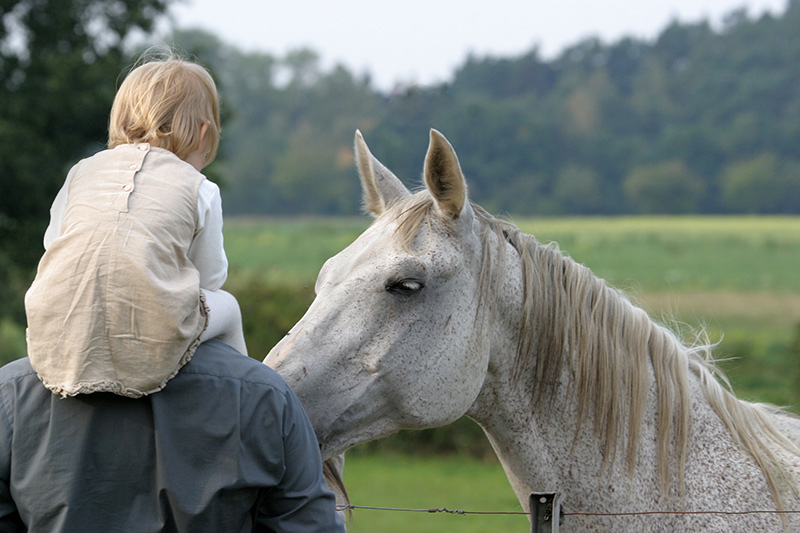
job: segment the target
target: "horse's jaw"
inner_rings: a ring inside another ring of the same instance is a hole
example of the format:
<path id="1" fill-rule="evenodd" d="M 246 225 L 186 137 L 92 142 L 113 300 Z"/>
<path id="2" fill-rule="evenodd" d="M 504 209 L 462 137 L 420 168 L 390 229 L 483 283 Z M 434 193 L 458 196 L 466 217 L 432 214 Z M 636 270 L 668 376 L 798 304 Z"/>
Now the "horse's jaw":
<path id="1" fill-rule="evenodd" d="M 310 352 L 303 346 L 298 346 L 298 335 L 286 336 L 266 357 L 265 362 L 280 374 L 302 402 L 317 436 L 323 460 L 342 454 L 354 445 L 379 438 L 395 431 L 385 410 L 380 408 L 379 393 L 380 387 L 379 380 L 367 370 L 356 380 L 334 365 L 322 369 L 314 367 L 314 362 L 307 364 L 302 354 Z M 323 396 L 318 393 L 323 390 L 329 392 Z"/>
<path id="2" fill-rule="evenodd" d="M 395 372 L 384 372 L 380 365 L 342 364 L 343 357 L 322 358 L 308 357 L 326 349 L 314 340 L 317 336 L 305 334 L 302 320 L 292 333 L 281 341 L 268 355 L 264 361 L 281 375 L 300 399 L 316 433 L 323 459 L 334 457 L 359 444 L 383 438 L 403 429 L 421 429 L 444 425 L 453 421 L 465 413 L 466 407 L 459 408 L 444 404 L 441 398 L 432 398 L 424 390 L 416 389 L 416 384 L 409 381 L 399 382 Z M 358 353 L 367 349 L 362 346 L 340 349 L 346 353 Z"/>

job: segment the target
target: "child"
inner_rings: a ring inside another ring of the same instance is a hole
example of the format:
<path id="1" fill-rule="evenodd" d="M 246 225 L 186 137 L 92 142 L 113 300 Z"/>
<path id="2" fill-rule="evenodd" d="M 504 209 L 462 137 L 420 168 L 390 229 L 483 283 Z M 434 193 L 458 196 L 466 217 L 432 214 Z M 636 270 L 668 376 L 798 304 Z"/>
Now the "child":
<path id="1" fill-rule="evenodd" d="M 51 221 L 44 238 L 46 251 L 25 300 L 28 323 L 28 356 L 41 381 L 54 392 L 66 396 L 103 391 L 134 397 L 157 392 L 188 361 L 201 341 L 217 337 L 246 354 L 238 303 L 232 295 L 220 289 L 227 277 L 227 259 L 223 248 L 221 203 L 218 187 L 199 173 L 216 155 L 220 134 L 219 101 L 214 81 L 203 67 L 185 60 L 171 57 L 142 64 L 127 76 L 116 95 L 110 115 L 108 149 L 79 162 L 71 170 L 51 209 Z"/>

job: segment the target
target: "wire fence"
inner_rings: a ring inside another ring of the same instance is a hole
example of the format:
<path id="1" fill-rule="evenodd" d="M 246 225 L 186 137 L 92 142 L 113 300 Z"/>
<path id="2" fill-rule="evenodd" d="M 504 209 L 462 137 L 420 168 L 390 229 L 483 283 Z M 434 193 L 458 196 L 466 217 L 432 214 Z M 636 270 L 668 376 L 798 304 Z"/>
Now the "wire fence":
<path id="1" fill-rule="evenodd" d="M 545 507 L 538 507 L 531 494 L 531 507 L 533 513 L 522 511 L 470 511 L 459 509 L 437 508 L 402 508 L 371 506 L 362 506 L 351 504 L 337 506 L 337 510 L 350 513 L 354 510 L 368 510 L 425 513 L 441 513 L 457 515 L 527 515 L 531 522 L 531 533 L 558 533 L 565 517 L 574 516 L 597 517 L 625 517 L 667 515 L 720 515 L 731 516 L 764 514 L 781 515 L 800 514 L 800 510 L 760 510 L 738 511 L 649 511 L 627 512 L 588 512 L 576 511 L 570 512 L 564 511 L 558 500 L 558 495 L 551 495 L 554 499 L 540 498 Z"/>
<path id="2" fill-rule="evenodd" d="M 412 508 L 397 508 L 389 507 L 363 506 L 348 504 L 346 505 L 338 505 L 336 510 L 341 512 L 359 509 L 372 510 L 410 512 L 427 513 L 440 513 L 464 515 L 529 515 L 530 513 L 523 511 L 469 511 L 457 509 L 452 510 L 445 508 L 420 508 L 416 509 Z"/>
<path id="3" fill-rule="evenodd" d="M 425 513 L 441 513 L 457 515 L 528 515 L 531 525 L 531 533 L 558 533 L 565 517 L 573 516 L 596 517 L 626 517 L 668 515 L 718 515 L 729 516 L 752 515 L 785 515 L 800 514 L 800 510 L 753 510 L 731 511 L 702 510 L 698 511 L 660 511 L 604 512 L 564 511 L 559 493 L 532 493 L 530 497 L 531 512 L 519 511 L 471 511 L 459 509 L 437 508 L 404 508 L 369 506 L 363 506 L 351 504 L 337 506 L 338 511 L 350 513 L 354 510 L 368 510 Z"/>
<path id="4" fill-rule="evenodd" d="M 561 511 L 558 515 L 562 517 L 575 516 L 600 516 L 604 517 L 623 516 L 668 515 L 751 515 L 762 514 L 785 515 L 800 514 L 800 510 L 761 510 L 739 511 L 649 511 L 627 512 L 601 512 Z M 337 511 L 368 510 L 427 513 L 439 513 L 463 515 L 526 515 L 530 516 L 530 512 L 520 511 L 471 511 L 458 509 L 436 508 L 402 508 L 371 506 L 364 506 L 348 504 L 337 506 Z"/>

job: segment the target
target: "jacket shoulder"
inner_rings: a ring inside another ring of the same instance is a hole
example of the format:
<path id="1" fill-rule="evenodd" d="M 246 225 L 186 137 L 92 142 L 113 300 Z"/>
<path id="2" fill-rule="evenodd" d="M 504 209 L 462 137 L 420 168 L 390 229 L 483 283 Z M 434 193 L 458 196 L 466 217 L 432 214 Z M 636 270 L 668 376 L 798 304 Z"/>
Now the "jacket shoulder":
<path id="1" fill-rule="evenodd" d="M 261 384 L 284 391 L 291 390 L 281 376 L 271 368 L 265 364 L 240 353 L 218 339 L 212 339 L 201 344 L 187 364 L 181 369 L 176 378 L 183 374 L 188 377 L 190 375 L 203 375 L 212 377 L 232 379 L 255 384 Z"/>
<path id="2" fill-rule="evenodd" d="M 27 377 L 32 375 L 35 376 L 35 372 L 31 366 L 28 358 L 24 357 L 8 363 L 0 367 L 0 384 L 12 380 Z"/>

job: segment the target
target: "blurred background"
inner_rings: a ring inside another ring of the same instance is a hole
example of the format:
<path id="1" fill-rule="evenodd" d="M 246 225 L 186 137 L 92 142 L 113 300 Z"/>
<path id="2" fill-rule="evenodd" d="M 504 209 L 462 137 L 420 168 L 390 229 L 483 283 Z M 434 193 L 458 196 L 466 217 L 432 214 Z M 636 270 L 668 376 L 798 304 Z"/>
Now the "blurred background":
<path id="1" fill-rule="evenodd" d="M 674 0 L 655 3 L 627 0 L 581 2 L 473 1 L 339 2 L 214 0 L 0 0 L 0 302 L 0 361 L 25 356 L 23 296 L 33 278 L 52 201 L 71 164 L 104 148 L 110 104 L 125 71 L 142 51 L 153 44 L 175 45 L 211 69 L 224 103 L 221 154 L 206 174 L 222 186 L 231 274 L 227 288 L 242 301 L 250 353 L 260 359 L 302 314 L 313 297 L 313 280 L 324 259 L 346 246 L 370 222 L 360 214 L 360 191 L 352 156 L 353 133 L 360 128 L 373 152 L 411 188 L 417 186 L 431 126 L 444 133 L 457 150 L 470 187 L 471 198 L 491 212 L 512 218 L 544 241 L 553 240 L 601 276 L 632 291 L 651 312 L 705 325 L 722 342 L 721 355 L 738 357 L 726 366 L 742 396 L 800 406 L 800 287 L 794 274 L 800 261 L 800 15 L 800 1 Z M 464 420 L 453 429 L 406 435 L 383 444 L 383 453 L 459 454 L 491 462 L 492 454 L 479 429 Z"/>

